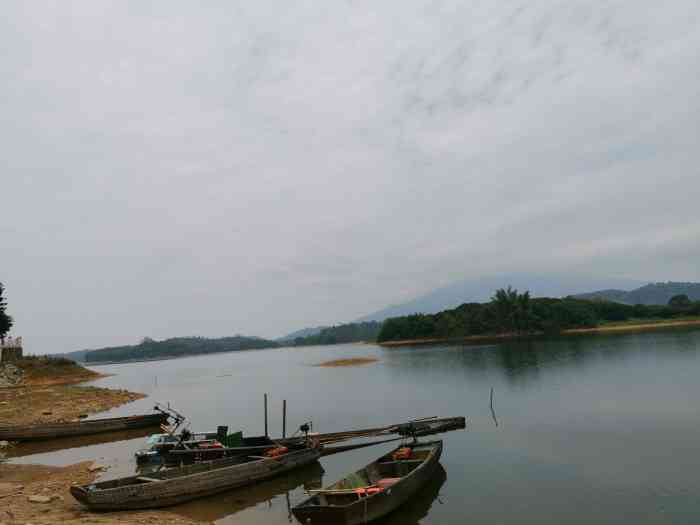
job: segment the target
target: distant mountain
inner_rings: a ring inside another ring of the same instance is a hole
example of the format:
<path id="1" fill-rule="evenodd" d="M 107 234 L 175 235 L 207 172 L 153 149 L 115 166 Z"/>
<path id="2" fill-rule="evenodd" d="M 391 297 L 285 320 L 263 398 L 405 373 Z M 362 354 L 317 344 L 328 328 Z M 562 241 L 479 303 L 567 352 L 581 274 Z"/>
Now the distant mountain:
<path id="1" fill-rule="evenodd" d="M 492 275 L 477 279 L 466 279 L 437 289 L 410 301 L 389 307 L 357 319 L 357 322 L 368 321 L 380 321 L 387 318 L 408 315 L 415 313 L 435 313 L 456 307 L 466 302 L 483 302 L 489 300 L 496 289 L 511 286 L 521 291 L 529 290 L 534 297 L 561 297 L 582 293 L 592 289 L 606 289 L 635 288 L 645 282 L 628 279 L 599 277 L 551 273 L 546 274 L 512 273 Z"/>
<path id="2" fill-rule="evenodd" d="M 317 327 L 313 327 L 305 328 L 298 330 L 279 338 L 275 339 L 278 342 L 284 342 L 293 341 L 298 338 L 303 338 L 315 336 L 319 334 L 323 330 L 329 327 L 326 326 L 321 326 Z"/>
<path id="3" fill-rule="evenodd" d="M 280 346 L 277 342 L 267 340 L 257 337 L 238 336 L 209 339 L 201 337 L 186 337 L 172 338 L 159 341 L 147 338 L 138 345 L 129 345 L 103 348 L 94 350 L 83 350 L 61 355 L 72 360 L 85 363 L 118 362 L 165 359 L 169 358 L 263 348 L 275 348 Z"/>
<path id="4" fill-rule="evenodd" d="M 651 283 L 629 291 L 617 289 L 609 289 L 575 295 L 577 298 L 593 300 L 605 300 L 627 304 L 666 305 L 671 298 L 676 295 L 685 294 L 693 301 L 700 301 L 700 283 L 684 282 L 668 282 L 664 283 Z"/>

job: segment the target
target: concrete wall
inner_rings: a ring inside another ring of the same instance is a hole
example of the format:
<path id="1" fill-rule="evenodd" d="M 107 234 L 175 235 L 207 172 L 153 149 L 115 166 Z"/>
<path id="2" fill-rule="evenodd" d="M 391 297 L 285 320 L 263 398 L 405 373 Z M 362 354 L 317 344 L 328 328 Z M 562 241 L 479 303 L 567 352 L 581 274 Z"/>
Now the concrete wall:
<path id="1" fill-rule="evenodd" d="M 23 352 L 21 347 L 14 347 L 10 348 L 0 348 L 0 363 L 7 363 L 16 361 L 22 358 Z"/>

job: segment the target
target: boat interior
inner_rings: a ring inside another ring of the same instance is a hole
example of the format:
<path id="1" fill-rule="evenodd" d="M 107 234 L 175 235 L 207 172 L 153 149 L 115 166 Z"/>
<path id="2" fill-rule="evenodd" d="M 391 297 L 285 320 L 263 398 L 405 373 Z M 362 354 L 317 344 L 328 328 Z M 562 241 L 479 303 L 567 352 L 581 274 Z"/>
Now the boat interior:
<path id="1" fill-rule="evenodd" d="M 307 506 L 342 506 L 354 503 L 361 499 L 380 493 L 407 476 L 428 459 L 434 450 L 434 446 L 430 444 L 424 445 L 420 444 L 397 448 L 376 461 L 320 491 L 307 502 Z M 400 451 L 405 451 L 410 448 L 409 454 L 400 454 Z"/>

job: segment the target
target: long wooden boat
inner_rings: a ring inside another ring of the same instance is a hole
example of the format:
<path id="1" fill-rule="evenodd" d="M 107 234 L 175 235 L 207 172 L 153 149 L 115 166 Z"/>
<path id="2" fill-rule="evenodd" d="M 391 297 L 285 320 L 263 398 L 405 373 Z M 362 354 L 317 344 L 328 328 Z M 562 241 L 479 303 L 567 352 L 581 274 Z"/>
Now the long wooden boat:
<path id="1" fill-rule="evenodd" d="M 168 466 L 182 466 L 198 462 L 243 455 L 261 455 L 267 450 L 279 445 L 296 446 L 304 442 L 305 437 L 301 435 L 287 438 L 271 438 L 264 436 L 243 437 L 237 446 L 223 446 L 228 427 L 221 427 L 221 432 L 188 433 L 185 441 L 181 435 L 158 434 L 151 437 L 157 439 L 147 449 L 136 452 L 137 464 L 164 464 Z M 409 437 L 421 437 L 465 428 L 466 422 L 465 417 L 447 417 L 445 418 L 427 418 L 387 426 L 320 434 L 309 434 L 308 437 L 321 446 L 328 449 L 321 455 L 329 455 L 343 451 L 341 447 L 328 448 L 327 445 L 364 438 L 397 435 Z M 347 450 L 354 450 L 358 445 L 348 445 Z"/>
<path id="2" fill-rule="evenodd" d="M 320 451 L 315 448 L 303 447 L 275 457 L 233 457 L 176 468 L 162 470 L 145 476 L 131 476 L 87 485 L 71 487 L 71 494 L 80 502 L 92 510 L 119 510 L 152 508 L 168 506 L 254 483 L 312 463 L 320 458 Z"/>
<path id="3" fill-rule="evenodd" d="M 404 503 L 429 482 L 437 470 L 442 450 L 442 440 L 423 443 L 416 443 L 399 447 L 351 475 L 320 491 L 311 491 L 313 495 L 292 509 L 294 516 L 304 525 L 324 524 L 331 523 L 341 525 L 360 525 L 380 518 L 390 513 Z"/>
<path id="4" fill-rule="evenodd" d="M 31 425 L 15 426 L 0 426 L 0 440 L 13 441 L 29 441 L 53 439 L 62 437 L 79 436 L 149 427 L 155 427 L 168 423 L 168 414 L 152 414 L 71 422 L 44 423 Z"/>
<path id="5" fill-rule="evenodd" d="M 222 492 L 203 498 L 178 505 L 174 510 L 178 515 L 193 519 L 199 522 L 216 523 L 241 511 L 269 501 L 278 496 L 293 491 L 298 488 L 302 490 L 310 490 L 322 488 L 322 478 L 324 471 L 319 461 L 310 464 L 249 486 Z"/>

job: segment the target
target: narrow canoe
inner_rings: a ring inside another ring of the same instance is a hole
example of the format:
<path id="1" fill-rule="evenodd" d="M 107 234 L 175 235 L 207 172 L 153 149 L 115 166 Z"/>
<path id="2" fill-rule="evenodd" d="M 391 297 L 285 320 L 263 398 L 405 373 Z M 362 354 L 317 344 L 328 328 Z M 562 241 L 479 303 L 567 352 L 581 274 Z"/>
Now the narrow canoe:
<path id="1" fill-rule="evenodd" d="M 360 525 L 385 516 L 405 503 L 424 486 L 430 481 L 439 467 L 439 461 L 442 451 L 442 440 L 399 447 L 351 475 L 320 491 L 316 491 L 311 497 L 292 509 L 294 516 L 304 525 L 328 524 L 349 525 Z M 405 448 L 410 448 L 410 456 L 403 458 L 395 458 L 394 454 Z"/>
<path id="2" fill-rule="evenodd" d="M 226 458 L 182 467 L 163 470 L 143 476 L 133 476 L 87 485 L 71 487 L 71 494 L 80 502 L 92 510 L 100 510 L 105 511 L 153 508 L 173 505 L 227 490 L 251 484 L 312 463 L 320 459 L 319 449 L 304 447 L 274 458 L 242 457 Z"/>
<path id="3" fill-rule="evenodd" d="M 0 440 L 13 441 L 29 441 L 53 439 L 62 437 L 79 436 L 157 426 L 168 422 L 168 414 L 149 414 L 133 416 L 70 422 L 43 423 L 39 424 L 18 426 L 0 426 Z"/>

